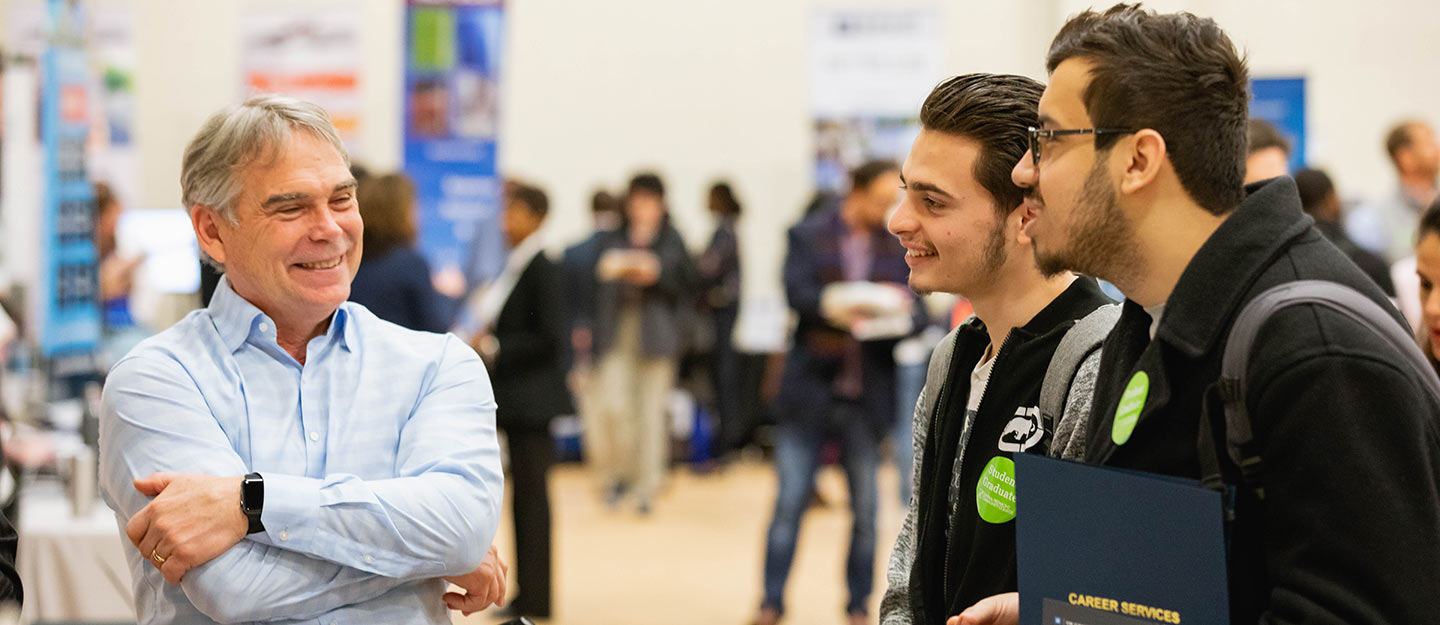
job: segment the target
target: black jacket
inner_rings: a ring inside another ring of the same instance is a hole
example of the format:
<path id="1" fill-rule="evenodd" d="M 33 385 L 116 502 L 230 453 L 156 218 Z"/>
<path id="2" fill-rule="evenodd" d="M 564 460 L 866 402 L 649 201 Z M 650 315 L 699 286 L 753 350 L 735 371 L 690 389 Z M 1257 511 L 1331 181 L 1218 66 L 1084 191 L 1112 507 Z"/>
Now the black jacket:
<path id="1" fill-rule="evenodd" d="M 571 397 L 565 383 L 562 365 L 563 346 L 569 338 L 565 328 L 560 289 L 562 280 L 561 270 L 542 253 L 536 255 L 521 273 L 496 320 L 494 334 L 499 346 L 491 377 L 497 404 L 497 425 L 506 429 L 545 429 L 551 417 L 573 412 Z"/>
<path id="2" fill-rule="evenodd" d="M 697 280 L 695 267 L 683 240 L 678 232 L 667 220 L 648 249 L 658 256 L 661 268 L 657 283 L 644 287 L 638 287 L 619 281 L 598 281 L 593 296 L 594 312 L 590 318 L 593 322 L 594 355 L 601 358 L 614 344 L 622 310 L 628 301 L 638 303 L 640 316 L 640 351 L 646 358 L 679 358 L 687 347 L 689 317 L 693 308 L 693 295 Z M 629 234 L 622 229 L 602 234 L 597 261 L 610 249 L 630 249 Z"/>
<path id="3" fill-rule="evenodd" d="M 977 490 L 983 470 L 996 458 L 1012 459 L 1017 451 L 1045 454 L 1052 433 L 1042 427 L 1038 406 L 1043 379 L 1060 340 L 1076 321 L 1109 302 L 1094 279 L 1081 277 L 1023 326 L 1011 331 L 996 354 L 989 382 L 984 389 L 970 389 L 970 376 L 991 340 L 983 323 L 973 317 L 959 328 L 947 382 L 943 385 L 929 426 L 916 493 L 919 498 L 916 556 L 910 577 L 912 623 L 941 623 L 984 597 L 1017 590 L 1014 518 L 998 523 L 982 520 L 977 509 Z M 968 399 L 971 392 L 984 392 L 966 441 L 962 443 Z M 958 491 L 947 541 L 946 527 L 952 508 L 948 499 L 958 467 Z M 964 459 L 957 468 L 955 460 L 963 446 Z"/>
<path id="4" fill-rule="evenodd" d="M 821 311 L 822 293 L 827 285 L 845 281 L 842 240 L 849 236 L 849 227 L 842 221 L 838 207 L 810 215 L 789 230 L 783 277 L 787 301 L 797 318 L 793 345 L 787 355 L 775 409 L 777 419 L 813 425 L 830 425 L 831 403 L 837 396 L 834 384 L 843 367 L 846 350 L 855 340 L 848 332 L 833 327 L 824 318 Z M 885 432 L 895 424 L 895 364 L 893 354 L 898 339 L 880 339 L 860 342 L 863 390 L 858 399 L 876 432 Z M 910 271 L 904 260 L 905 251 L 898 239 L 878 227 L 871 235 L 871 263 L 867 280 L 905 285 Z M 915 328 L 923 326 L 923 307 L 916 305 Z"/>
<path id="5" fill-rule="evenodd" d="M 1354 322 L 1329 309 L 1308 305 L 1283 309 L 1263 328 L 1249 362 L 1247 402 L 1264 466 L 1265 502 L 1242 507 L 1232 528 L 1229 561 L 1231 613 L 1233 623 L 1436 623 L 1440 568 L 1440 410 L 1408 372 L 1405 360 Z M 1106 340 L 1090 425 L 1087 460 L 1102 464 L 1198 479 L 1197 441 L 1202 406 L 1208 406 L 1220 455 L 1224 456 L 1224 419 L 1215 389 L 1226 336 L 1242 305 L 1269 287 L 1301 279 L 1322 279 L 1349 285 L 1393 312 L 1381 290 L 1314 229 L 1301 211 L 1294 181 L 1283 177 L 1247 187 L 1248 198 L 1203 245 L 1183 273 L 1169 299 L 1153 343 L 1148 336 L 1150 318 L 1133 302 L 1127 303 L 1117 327 Z M 1137 370 L 1149 375 L 1149 393 L 1130 438 L 1118 447 L 1112 440 L 1114 413 L 1128 382 Z M 1239 481 L 1232 463 L 1221 458 L 1229 482 Z"/>

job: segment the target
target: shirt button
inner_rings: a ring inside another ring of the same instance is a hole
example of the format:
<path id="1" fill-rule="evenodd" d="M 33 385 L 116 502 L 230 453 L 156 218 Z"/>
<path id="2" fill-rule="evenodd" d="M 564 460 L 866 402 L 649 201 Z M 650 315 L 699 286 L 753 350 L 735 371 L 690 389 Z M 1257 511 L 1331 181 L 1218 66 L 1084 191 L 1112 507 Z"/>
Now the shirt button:
<path id="1" fill-rule="evenodd" d="M 265 333 L 269 331 L 269 327 L 267 323 L 261 322 L 258 327 L 260 332 Z"/>
<path id="2" fill-rule="evenodd" d="M 313 431 L 309 432 L 309 437 L 311 441 L 318 441 L 319 436 L 317 432 Z"/>
<path id="3" fill-rule="evenodd" d="M 285 541 L 288 540 L 288 532 L 284 531 L 281 531 L 278 536 L 281 541 Z"/>
<path id="4" fill-rule="evenodd" d="M 363 559 L 365 563 L 373 563 L 373 557 L 370 555 L 365 555 Z"/>

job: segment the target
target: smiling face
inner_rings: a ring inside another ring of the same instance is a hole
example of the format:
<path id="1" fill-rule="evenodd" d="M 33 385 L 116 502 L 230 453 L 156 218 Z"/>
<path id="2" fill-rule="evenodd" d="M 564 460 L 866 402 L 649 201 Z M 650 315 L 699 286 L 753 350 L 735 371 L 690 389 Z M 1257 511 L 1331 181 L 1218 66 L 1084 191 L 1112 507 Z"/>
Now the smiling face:
<path id="1" fill-rule="evenodd" d="M 235 224 L 206 208 L 198 206 L 192 217 L 202 249 L 223 265 L 233 290 L 283 326 L 290 325 L 303 332 L 324 321 L 349 297 L 350 283 L 360 263 L 363 226 L 355 196 L 355 181 L 340 154 L 330 144 L 304 131 L 293 131 L 271 158 L 259 158 L 239 173 L 240 193 L 234 204 Z"/>
<path id="2" fill-rule="evenodd" d="M 1422 235 L 1416 249 L 1416 267 L 1420 284 L 1419 293 L 1422 315 L 1422 331 L 1429 342 L 1431 355 L 1440 354 L 1440 288 L 1436 288 L 1440 283 L 1440 234 L 1432 231 Z"/>
<path id="3" fill-rule="evenodd" d="M 980 143 L 968 138 L 927 129 L 918 135 L 902 168 L 903 192 L 900 205 L 890 217 L 888 228 L 907 250 L 906 261 L 910 268 L 909 287 L 918 292 L 948 292 L 975 298 L 992 286 L 1006 259 L 1006 220 L 995 205 L 995 198 L 974 178 L 975 164 L 981 153 Z"/>
<path id="4" fill-rule="evenodd" d="M 1033 241 L 1035 257 L 1041 271 L 1047 275 L 1070 270 L 1114 281 L 1117 273 L 1129 272 L 1135 264 L 1134 226 L 1118 205 L 1118 200 L 1108 161 L 1111 151 L 1097 152 L 1092 136 L 1058 136 L 1042 143 L 1039 166 L 1028 151 L 1011 172 L 1014 182 L 1027 191 L 1026 208 L 1033 216 L 1024 230 Z M 1092 65 L 1084 58 L 1073 58 L 1060 63 L 1039 102 L 1039 119 L 1042 129 L 1081 129 L 1094 127 L 1082 100 Z"/>

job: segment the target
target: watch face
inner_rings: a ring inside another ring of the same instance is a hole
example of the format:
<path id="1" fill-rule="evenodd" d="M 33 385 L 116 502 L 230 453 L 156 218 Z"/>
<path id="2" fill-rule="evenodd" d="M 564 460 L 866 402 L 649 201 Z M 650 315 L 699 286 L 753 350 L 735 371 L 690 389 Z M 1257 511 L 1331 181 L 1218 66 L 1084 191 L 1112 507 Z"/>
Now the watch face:
<path id="1" fill-rule="evenodd" d="M 263 480 L 257 476 L 247 476 L 242 482 L 242 497 L 241 501 L 242 507 L 247 513 L 253 512 L 257 512 L 263 507 Z"/>

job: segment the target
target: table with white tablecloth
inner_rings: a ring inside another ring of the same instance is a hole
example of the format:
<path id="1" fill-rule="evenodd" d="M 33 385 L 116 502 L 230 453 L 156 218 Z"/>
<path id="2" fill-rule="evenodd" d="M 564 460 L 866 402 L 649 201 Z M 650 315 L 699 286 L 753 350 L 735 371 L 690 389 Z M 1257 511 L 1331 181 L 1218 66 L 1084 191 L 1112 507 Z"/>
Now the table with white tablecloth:
<path id="1" fill-rule="evenodd" d="M 57 482 L 38 482 L 22 490 L 17 527 L 19 537 L 17 568 L 24 585 L 25 598 L 22 611 L 22 623 L 58 621 L 93 623 L 136 622 L 130 575 L 123 549 L 130 545 L 121 535 L 113 512 L 97 498 L 83 516 L 75 516 L 71 501 Z"/>

